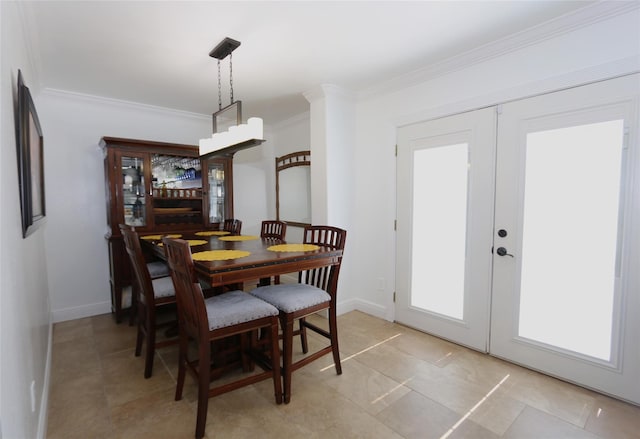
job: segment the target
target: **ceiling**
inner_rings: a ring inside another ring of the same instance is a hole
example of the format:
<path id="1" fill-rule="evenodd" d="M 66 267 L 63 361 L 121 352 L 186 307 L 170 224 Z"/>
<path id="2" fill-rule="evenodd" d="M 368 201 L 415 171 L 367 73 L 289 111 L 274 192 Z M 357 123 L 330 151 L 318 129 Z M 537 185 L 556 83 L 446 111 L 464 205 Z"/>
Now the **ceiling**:
<path id="1" fill-rule="evenodd" d="M 358 93 L 384 82 L 425 67 L 593 3 L 589 1 L 520 1 L 283 1 L 279 2 L 219 1 L 56 1 L 22 2 L 37 75 L 42 87 L 140 103 L 203 114 L 218 110 L 217 61 L 207 54 L 227 36 L 240 41 L 242 45 L 233 52 L 234 99 L 243 101 L 243 116 L 261 116 L 268 123 L 276 123 L 308 110 L 308 103 L 302 94 L 320 84 L 330 83 Z M 228 58 L 222 61 L 222 86 L 223 106 L 229 104 Z"/>

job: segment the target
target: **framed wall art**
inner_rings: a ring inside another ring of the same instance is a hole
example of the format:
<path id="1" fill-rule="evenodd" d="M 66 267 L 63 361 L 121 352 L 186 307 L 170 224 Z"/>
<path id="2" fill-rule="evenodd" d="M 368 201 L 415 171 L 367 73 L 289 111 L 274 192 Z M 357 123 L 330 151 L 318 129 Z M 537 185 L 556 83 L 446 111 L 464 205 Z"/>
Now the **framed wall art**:
<path id="1" fill-rule="evenodd" d="M 35 106 L 28 87 L 24 83 L 21 72 L 18 70 L 18 80 L 16 122 L 18 167 L 20 194 L 23 237 L 25 238 L 44 222 L 46 211 L 44 180 L 43 141 L 43 135 Z"/>

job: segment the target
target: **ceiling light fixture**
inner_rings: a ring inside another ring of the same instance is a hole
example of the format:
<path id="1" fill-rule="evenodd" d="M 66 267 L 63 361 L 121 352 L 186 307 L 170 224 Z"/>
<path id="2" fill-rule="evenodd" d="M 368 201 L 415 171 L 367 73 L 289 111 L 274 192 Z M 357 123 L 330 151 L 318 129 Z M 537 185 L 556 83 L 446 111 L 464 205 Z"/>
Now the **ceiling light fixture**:
<path id="1" fill-rule="evenodd" d="M 233 75 L 232 52 L 242 43 L 227 37 L 208 54 L 218 60 L 218 98 L 219 110 L 212 115 L 213 121 L 213 130 L 212 137 L 199 140 L 199 148 L 200 156 L 232 155 L 237 151 L 259 145 L 263 142 L 263 119 L 256 117 L 248 118 L 247 123 L 243 123 L 242 116 L 241 101 L 234 101 L 233 92 Z M 229 58 L 230 98 L 230 105 L 222 108 L 221 61 L 228 56 Z"/>

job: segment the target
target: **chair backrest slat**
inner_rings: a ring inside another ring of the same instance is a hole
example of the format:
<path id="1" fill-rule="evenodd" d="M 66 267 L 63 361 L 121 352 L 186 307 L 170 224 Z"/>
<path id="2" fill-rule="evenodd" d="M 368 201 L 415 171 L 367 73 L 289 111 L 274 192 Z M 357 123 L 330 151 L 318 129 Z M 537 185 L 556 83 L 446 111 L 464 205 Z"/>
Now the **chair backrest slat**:
<path id="1" fill-rule="evenodd" d="M 330 226 L 306 226 L 304 232 L 303 242 L 306 244 L 313 244 L 329 248 L 333 250 L 344 250 L 346 235 L 346 230 Z M 300 272 L 298 281 L 304 283 L 318 287 L 326 291 L 335 299 L 335 294 L 337 290 L 337 284 L 342 258 L 340 256 L 338 264 L 327 267 L 323 267 Z"/>
<path id="2" fill-rule="evenodd" d="M 230 232 L 230 234 L 235 235 L 241 235 L 242 221 L 237 219 L 225 219 L 223 225 L 223 230 L 226 231 Z"/>
<path id="3" fill-rule="evenodd" d="M 129 256 L 134 273 L 135 278 L 142 293 L 141 299 L 152 307 L 155 301 L 154 292 L 151 277 L 148 270 L 137 232 L 131 227 L 120 223 L 120 228 L 124 242 L 126 251 Z"/>
<path id="4" fill-rule="evenodd" d="M 287 223 L 280 221 L 270 220 L 262 221 L 260 238 L 271 239 L 276 239 L 284 241 L 285 240 Z"/>
<path id="5" fill-rule="evenodd" d="M 180 328 L 186 330 L 187 334 L 192 337 L 205 337 L 208 332 L 208 322 L 206 308 L 201 287 L 195 274 L 190 248 L 188 242 L 183 240 L 178 239 L 164 238 L 163 241 L 176 293 L 179 321 Z"/>

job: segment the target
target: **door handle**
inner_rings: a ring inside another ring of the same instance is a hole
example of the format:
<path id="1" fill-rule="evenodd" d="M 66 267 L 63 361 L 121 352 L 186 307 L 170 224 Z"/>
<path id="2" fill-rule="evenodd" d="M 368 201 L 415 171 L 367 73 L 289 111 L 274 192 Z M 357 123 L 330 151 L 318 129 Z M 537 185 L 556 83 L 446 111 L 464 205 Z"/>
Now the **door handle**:
<path id="1" fill-rule="evenodd" d="M 499 247 L 496 251 L 496 253 L 500 256 L 509 256 L 513 258 L 515 256 L 513 255 L 508 253 L 506 248 L 504 247 Z"/>

